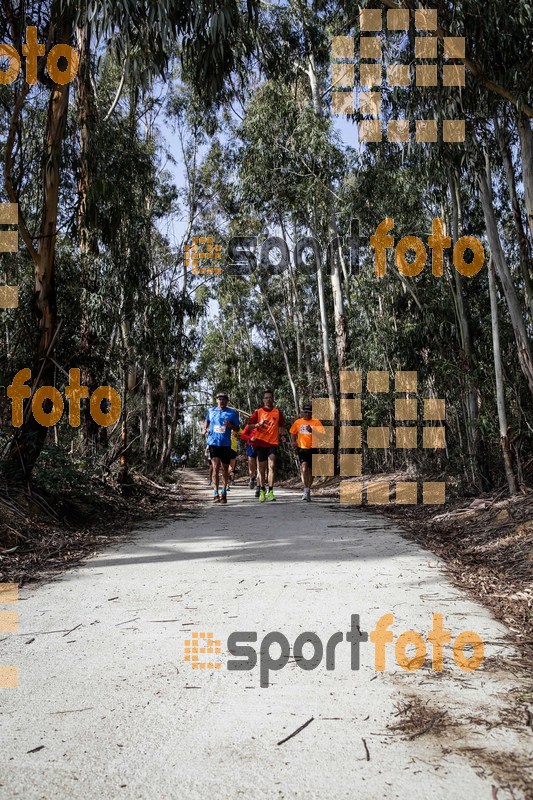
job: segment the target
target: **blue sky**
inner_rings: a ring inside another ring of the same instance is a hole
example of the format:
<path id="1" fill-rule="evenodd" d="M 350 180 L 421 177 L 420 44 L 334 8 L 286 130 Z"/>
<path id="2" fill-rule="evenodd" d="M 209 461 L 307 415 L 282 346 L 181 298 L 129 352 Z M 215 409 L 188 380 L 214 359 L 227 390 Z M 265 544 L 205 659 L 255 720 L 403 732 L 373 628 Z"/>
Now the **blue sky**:
<path id="1" fill-rule="evenodd" d="M 159 121 L 159 126 L 166 145 L 175 160 L 175 164 L 168 163 L 167 167 L 171 173 L 175 185 L 179 188 L 184 187 L 185 175 L 185 169 L 180 149 L 179 138 L 170 125 L 162 116 Z M 334 129 L 346 146 L 356 147 L 358 143 L 357 124 L 344 117 L 337 116 L 333 118 Z M 160 227 L 163 233 L 169 237 L 173 245 L 177 247 L 182 240 L 186 230 L 186 221 L 178 216 L 173 216 L 165 221 Z"/>

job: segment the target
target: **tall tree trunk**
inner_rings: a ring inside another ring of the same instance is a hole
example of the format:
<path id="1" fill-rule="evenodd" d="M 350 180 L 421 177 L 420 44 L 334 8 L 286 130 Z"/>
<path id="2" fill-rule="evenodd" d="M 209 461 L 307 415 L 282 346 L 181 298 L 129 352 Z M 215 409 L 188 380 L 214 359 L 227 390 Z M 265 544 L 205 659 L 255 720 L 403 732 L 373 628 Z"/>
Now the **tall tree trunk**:
<path id="1" fill-rule="evenodd" d="M 517 116 L 517 124 L 520 141 L 522 166 L 522 180 L 524 188 L 524 193 L 527 219 L 530 232 L 533 242 L 533 132 L 529 120 L 522 114 L 518 111 Z"/>
<path id="2" fill-rule="evenodd" d="M 121 435 L 121 447 L 119 465 L 119 470 L 117 478 L 119 484 L 124 487 L 130 482 L 129 469 L 129 455 L 128 451 L 129 445 L 128 422 L 128 365 L 126 359 L 124 359 L 123 368 L 122 408 Z"/>
<path id="3" fill-rule="evenodd" d="M 146 411 L 145 422 L 145 434 L 143 444 L 143 451 L 145 460 L 149 461 L 152 454 L 154 417 L 153 404 L 153 391 L 151 377 L 148 370 L 145 375 L 145 407 Z"/>
<path id="4" fill-rule="evenodd" d="M 88 220 L 87 207 L 91 181 L 90 168 L 90 158 L 91 140 L 95 115 L 95 99 L 91 80 L 90 59 L 91 25 L 85 18 L 83 24 L 77 30 L 77 42 L 80 55 L 80 65 L 75 81 L 80 147 L 78 183 L 78 235 L 80 259 L 81 309 L 80 349 L 81 353 L 81 382 L 89 388 L 89 398 L 83 401 L 83 440 L 84 452 L 89 453 L 95 452 L 98 440 L 99 427 L 90 414 L 90 397 L 99 385 L 97 378 L 90 366 L 91 355 L 95 343 L 96 335 L 90 320 L 88 293 L 93 290 L 91 260 L 97 253 L 96 238 Z"/>
<path id="5" fill-rule="evenodd" d="M 519 248 L 520 268 L 524 282 L 525 298 L 533 319 L 533 282 L 529 270 L 529 252 L 528 241 L 524 226 L 516 188 L 516 183 L 509 145 L 504 131 L 500 125 L 496 113 L 494 119 L 495 132 L 500 149 L 510 197 L 513 216 Z"/>
<path id="6" fill-rule="evenodd" d="M 466 306 L 461 275 L 453 268 L 455 288 L 457 312 L 463 355 L 463 363 L 465 374 L 465 404 L 467 420 L 467 437 L 470 466 L 473 483 L 479 485 L 480 472 L 478 454 L 478 398 L 479 392 L 474 379 L 475 368 L 471 335 L 471 328 Z M 455 173 L 450 170 L 450 191 L 452 215 L 452 236 L 454 241 L 458 241 L 463 232 L 462 213 L 462 205 L 459 186 L 459 182 Z"/>
<path id="7" fill-rule="evenodd" d="M 319 84 L 314 53 L 310 52 L 308 56 L 307 72 L 310 86 L 314 112 L 320 117 L 322 116 L 322 103 L 320 95 Z"/>
<path id="8" fill-rule="evenodd" d="M 295 286 L 294 277 L 292 273 L 292 266 L 289 258 L 288 271 L 289 281 L 282 284 L 286 290 L 288 313 L 288 318 L 292 320 L 292 325 L 294 332 L 295 342 L 296 348 L 298 392 L 300 393 L 303 383 L 303 346 L 302 342 L 303 328 L 299 323 L 298 318 L 298 298 Z M 280 224 L 282 238 L 287 242 L 287 232 L 283 217 L 280 215 L 279 225 Z"/>
<path id="9" fill-rule="evenodd" d="M 329 236 L 332 243 L 331 250 L 331 269 L 330 276 L 333 296 L 335 337 L 338 366 L 338 370 L 344 370 L 348 352 L 348 343 L 344 304 L 344 294 L 341 271 L 341 249 L 339 241 L 335 215 L 335 204 L 333 188 L 330 182 L 328 189 L 329 216 L 328 223 Z M 322 101 L 314 54 L 311 52 L 308 57 L 308 67 L 307 71 L 309 79 L 314 112 L 321 118 L 323 114 Z"/>
<path id="10" fill-rule="evenodd" d="M 168 419 L 168 389 L 165 377 L 161 375 L 159 388 L 160 400 L 159 405 L 160 409 L 161 433 L 159 453 L 159 463 L 162 468 L 170 456 L 170 443 Z"/>
<path id="11" fill-rule="evenodd" d="M 265 293 L 261 290 L 261 296 L 266 306 L 269 315 L 275 330 L 283 357 L 288 380 L 293 398 L 293 402 L 296 415 L 299 415 L 299 407 L 297 391 L 293 376 L 288 352 L 283 339 L 281 333 L 278 323 L 273 313 Z"/>
<path id="12" fill-rule="evenodd" d="M 489 288 L 491 312 L 494 364 L 496 388 L 496 394 L 501 446 L 505 472 L 511 497 L 517 493 L 517 486 L 512 466 L 506 408 L 500 345 L 497 301 L 497 292 L 492 259 L 489 264 Z"/>
<path id="13" fill-rule="evenodd" d="M 172 411 L 166 444 L 165 451 L 161 460 L 161 467 L 163 468 L 168 464 L 174 445 L 179 416 L 179 400 L 181 389 L 181 355 L 183 348 L 183 336 L 185 324 L 185 312 L 187 296 L 188 278 L 187 268 L 184 265 L 182 280 L 180 312 L 176 337 L 176 352 L 174 368 L 174 376 L 172 396 Z M 189 240 L 192 228 L 192 217 L 190 217 L 187 234 Z"/>
<path id="14" fill-rule="evenodd" d="M 118 483 L 125 484 L 130 481 L 129 472 L 129 437 L 127 407 L 128 395 L 132 395 L 135 389 L 137 377 L 135 354 L 131 334 L 131 321 L 133 317 L 134 302 L 131 287 L 126 286 L 124 290 L 124 299 L 122 311 L 121 331 L 123 356 L 123 378 L 122 417 L 122 449 L 118 479 Z M 126 260 L 130 255 L 126 250 Z"/>
<path id="15" fill-rule="evenodd" d="M 69 85 L 53 85 L 50 96 L 47 115 L 43 164 L 43 201 L 38 254 L 33 253 L 35 268 L 35 287 L 33 301 L 33 311 L 37 323 L 38 333 L 33 370 L 33 392 L 44 385 L 54 385 L 54 365 L 50 358 L 54 346 L 57 321 L 56 304 L 55 261 L 60 175 L 60 158 L 68 111 Z M 23 425 L 17 430 L 10 446 L 6 467 L 6 472 L 11 479 L 29 478 L 45 442 L 48 428 L 38 424 L 27 407 Z M 62 42 L 69 42 L 72 30 L 66 20 L 57 39 Z"/>
<path id="16" fill-rule="evenodd" d="M 335 335 L 338 369 L 343 371 L 346 367 L 346 363 L 348 355 L 348 348 L 347 326 L 346 326 L 344 294 L 342 280 L 339 248 L 334 244 L 331 248 L 331 270 L 330 274 L 332 289 L 334 309 Z M 338 240 L 337 229 L 334 212 L 332 207 L 329 230 L 331 239 L 334 241 Z"/>
<path id="17" fill-rule="evenodd" d="M 305 369 L 307 392 L 312 393 L 314 384 L 313 375 L 306 332 L 306 327 L 301 302 L 301 293 L 297 290 L 295 274 L 292 264 L 289 263 L 288 273 L 290 278 L 295 306 L 296 324 L 301 332 L 301 340 Z M 298 233 L 297 226 L 295 226 L 294 233 L 294 241 L 298 240 Z"/>
<path id="18" fill-rule="evenodd" d="M 502 286 L 508 308 L 517 346 L 517 353 L 520 365 L 530 390 L 533 395 L 533 358 L 519 300 L 512 279 L 500 239 L 496 218 L 493 205 L 490 166 L 487 153 L 486 170 L 478 175 L 478 179 L 487 235 L 496 271 Z"/>
<path id="19" fill-rule="evenodd" d="M 167 441 L 165 451 L 161 460 L 161 467 L 164 468 L 168 462 L 175 444 L 175 436 L 177 428 L 179 415 L 180 372 L 180 361 L 176 358 L 172 395 L 172 409 L 168 431 Z"/>
<path id="20" fill-rule="evenodd" d="M 335 384 L 333 380 L 330 349 L 329 344 L 329 329 L 326 302 L 324 282 L 323 267 L 321 259 L 317 259 L 317 286 L 320 312 L 319 325 L 321 338 L 323 362 L 327 390 L 329 399 L 334 403 L 336 398 Z"/>

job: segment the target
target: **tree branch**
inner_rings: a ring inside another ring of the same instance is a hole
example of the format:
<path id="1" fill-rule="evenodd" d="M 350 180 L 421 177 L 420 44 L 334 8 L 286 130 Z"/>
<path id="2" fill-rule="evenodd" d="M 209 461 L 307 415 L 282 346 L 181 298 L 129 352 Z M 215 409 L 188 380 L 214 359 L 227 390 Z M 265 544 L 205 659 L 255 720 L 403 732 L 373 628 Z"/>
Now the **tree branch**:
<path id="1" fill-rule="evenodd" d="M 533 118 L 533 108 L 524 103 L 519 106 L 518 100 L 511 92 L 492 81 L 484 77 L 481 69 L 473 62 L 467 58 L 456 60 L 463 63 L 480 84 L 511 102 L 529 118 Z M 381 4 L 390 9 L 399 9 L 403 7 L 392 0 L 378 0 Z M 450 35 L 440 27 L 436 31 L 438 36 L 444 37 Z M 409 9 L 411 18 L 415 13 L 413 9 Z"/>
<path id="2" fill-rule="evenodd" d="M 18 206 L 18 225 L 22 238 L 35 265 L 39 265 L 39 255 L 33 246 L 32 239 L 23 216 L 20 205 L 19 198 L 14 186 L 12 174 L 14 141 L 17 128 L 20 116 L 24 102 L 30 90 L 30 86 L 25 81 L 15 102 L 10 122 L 8 135 L 6 143 L 5 160 L 5 184 L 8 197 L 11 203 L 16 203 Z"/>
<path id="3" fill-rule="evenodd" d="M 106 122 L 110 117 L 114 111 L 121 97 L 125 81 L 126 73 L 126 67 L 127 61 L 125 60 L 123 69 L 119 85 L 114 99 L 103 121 Z"/>

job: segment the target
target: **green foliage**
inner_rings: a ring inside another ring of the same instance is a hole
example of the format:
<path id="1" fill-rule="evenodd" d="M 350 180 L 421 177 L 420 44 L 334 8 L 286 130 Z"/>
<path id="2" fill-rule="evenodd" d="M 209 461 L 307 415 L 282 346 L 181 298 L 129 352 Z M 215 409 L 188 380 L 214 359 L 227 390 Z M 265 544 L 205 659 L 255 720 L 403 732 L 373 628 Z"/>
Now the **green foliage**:
<path id="1" fill-rule="evenodd" d="M 96 474 L 96 466 L 93 460 L 86 458 L 73 458 L 62 446 L 46 445 L 43 450 L 35 471 L 34 478 L 36 485 L 43 488 L 50 495 L 58 495 L 71 492 L 87 496 L 92 490 L 91 478 Z"/>
<path id="2" fill-rule="evenodd" d="M 468 483 L 498 485 L 503 476 L 494 389 L 495 378 L 486 269 L 473 279 L 456 280 L 449 256 L 442 280 L 433 277 L 429 266 L 415 279 L 401 277 L 391 257 L 385 278 L 375 279 L 372 250 L 363 246 L 359 271 L 340 270 L 340 303 L 331 280 L 332 255 L 324 250 L 336 226 L 340 235 L 347 234 L 352 219 L 358 218 L 366 242 L 382 218 L 394 217 L 396 238 L 415 234 L 427 242 L 433 217 L 443 217 L 450 232 L 455 215 L 460 232 L 487 240 L 477 181 L 488 157 L 493 172 L 494 204 L 501 240 L 530 339 L 532 331 L 516 216 L 526 228 L 526 250 L 533 247 L 526 224 L 524 183 L 531 168 L 517 133 L 517 109 L 531 103 L 533 4 L 493 0 L 481 5 L 473 0 L 437 3 L 441 26 L 452 35 L 466 35 L 468 55 L 483 75 L 516 97 L 515 106 L 469 73 L 464 90 L 383 90 L 383 117 L 395 118 L 403 111 L 413 118 L 466 117 L 469 141 L 463 146 L 445 144 L 400 146 L 383 142 L 355 149 L 344 146 L 330 113 L 329 56 L 331 34 L 357 32 L 358 5 L 331 2 L 267 4 L 206 0 L 199 3 L 92 0 L 26 3 L 27 20 L 36 22 L 43 40 L 62 14 L 92 35 L 88 86 L 93 100 L 84 108 L 80 84 L 74 81 L 68 121 L 63 142 L 55 267 L 60 331 L 55 350 L 57 386 L 66 378 L 60 369 L 78 366 L 97 383 L 117 386 L 125 401 L 124 425 L 88 444 L 84 418 L 79 432 L 61 424 L 57 446 L 44 450 L 36 476 L 44 485 L 70 488 L 93 466 L 81 455 L 95 451 L 100 464 L 163 468 L 173 447 L 202 451 L 196 429 L 217 388 L 227 389 L 233 405 L 250 412 L 259 404 L 264 386 L 274 386 L 278 404 L 290 419 L 296 404 L 327 393 L 326 349 L 335 381 L 339 367 L 363 369 L 418 369 L 421 395 L 445 396 L 449 408 L 447 469 Z M 218 243 L 240 234 L 283 237 L 291 252 L 290 271 L 236 278 L 224 270 L 221 277 L 194 276 L 183 265 L 183 247 L 193 236 L 213 235 Z M 11 171 L 29 232 L 38 232 L 42 213 L 43 138 L 50 88 L 46 84 L 35 87 L 18 123 Z M 499 304 L 504 383 L 514 461 L 520 478 L 527 480 L 532 448 L 531 396 L 518 361 L 508 305 L 502 293 Z M 2 314 L 1 371 L 8 377 L 35 360 L 34 267 L 23 249 L 16 257 L 21 305 L 15 314 Z M 5 187 L 5 150 L 20 81 L 0 89 L 0 186 Z M 324 249 L 308 275 L 295 268 L 293 247 L 300 237 L 314 236 Z M 517 190 L 518 210 L 513 210 L 494 119 L 508 144 Z M 401 34 L 387 43 L 401 62 L 412 60 L 414 37 Z M 404 453 L 371 454 L 371 469 L 405 465 Z M 377 423 L 391 415 L 384 397 L 370 402 L 367 421 Z M 158 125 L 164 117 L 181 152 L 169 154 Z M 421 470 L 445 467 L 421 451 L 413 456 Z M 83 154 L 79 129 L 87 122 L 88 150 Z M 84 215 L 80 214 L 83 174 L 87 180 Z M 339 345 L 343 325 L 347 333 L 347 357 Z M 9 39 L 9 20 L 1 19 L 2 40 Z M 176 242 L 170 232 L 178 222 L 184 240 Z M 318 276 L 324 280 L 323 308 L 318 298 Z M 475 440 L 475 460 L 466 443 Z M 471 341 L 470 353 L 464 340 L 467 327 Z M 80 246 L 85 232 L 90 246 Z"/>

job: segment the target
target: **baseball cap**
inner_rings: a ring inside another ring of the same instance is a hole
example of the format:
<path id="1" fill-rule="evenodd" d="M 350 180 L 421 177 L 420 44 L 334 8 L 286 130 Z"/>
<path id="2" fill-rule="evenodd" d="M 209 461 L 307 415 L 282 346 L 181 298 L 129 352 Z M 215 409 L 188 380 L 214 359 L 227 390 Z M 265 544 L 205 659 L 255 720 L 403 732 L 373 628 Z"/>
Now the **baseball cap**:
<path id="1" fill-rule="evenodd" d="M 229 397 L 227 393 L 223 391 L 219 391 L 216 395 L 216 399 L 223 397 L 227 399 L 229 399 Z"/>
<path id="2" fill-rule="evenodd" d="M 310 404 L 304 404 L 302 408 L 302 411 L 306 412 L 312 412 L 312 405 Z"/>

